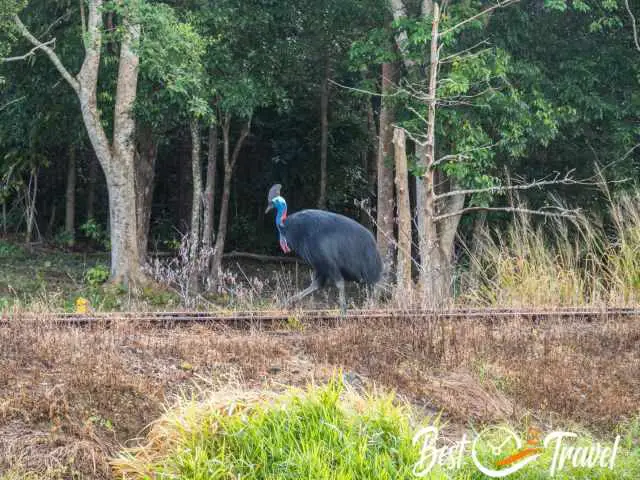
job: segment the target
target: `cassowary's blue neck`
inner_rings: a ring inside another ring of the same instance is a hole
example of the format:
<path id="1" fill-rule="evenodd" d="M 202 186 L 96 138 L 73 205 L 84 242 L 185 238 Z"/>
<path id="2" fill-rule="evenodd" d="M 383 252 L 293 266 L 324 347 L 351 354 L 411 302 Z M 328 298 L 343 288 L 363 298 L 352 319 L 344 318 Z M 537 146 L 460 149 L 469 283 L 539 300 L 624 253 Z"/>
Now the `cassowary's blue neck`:
<path id="1" fill-rule="evenodd" d="M 276 210 L 276 214 L 275 221 L 279 236 L 279 242 L 282 250 L 287 254 L 290 250 L 285 236 L 284 227 L 284 223 L 287 217 L 287 206 L 286 202 L 283 197 L 278 196 L 273 200 Z"/>
<path id="2" fill-rule="evenodd" d="M 276 225 L 279 231 L 284 226 L 284 222 L 287 216 L 287 205 L 285 200 L 281 197 L 279 197 L 276 202 L 276 211 L 277 211 L 275 219 Z"/>

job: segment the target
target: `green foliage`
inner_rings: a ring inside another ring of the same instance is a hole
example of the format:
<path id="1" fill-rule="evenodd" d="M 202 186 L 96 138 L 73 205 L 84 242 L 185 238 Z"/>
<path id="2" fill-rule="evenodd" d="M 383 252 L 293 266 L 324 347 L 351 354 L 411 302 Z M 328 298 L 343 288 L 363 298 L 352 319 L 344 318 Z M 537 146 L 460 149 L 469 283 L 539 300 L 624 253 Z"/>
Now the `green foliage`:
<path id="1" fill-rule="evenodd" d="M 186 117 L 211 118 L 213 113 L 205 98 L 208 94 L 204 65 L 204 58 L 209 40 L 198 32 L 192 22 L 180 20 L 174 9 L 165 4 L 144 4 L 141 10 L 141 20 L 143 31 L 140 46 L 140 66 L 142 78 L 141 86 L 143 95 L 138 95 L 136 109 L 139 118 L 145 123 L 154 126 L 157 130 L 176 121 L 176 110 Z"/>
<path id="2" fill-rule="evenodd" d="M 16 41 L 18 33 L 16 31 L 13 16 L 21 11 L 27 3 L 27 0 L 0 0 L 0 58 L 6 56 L 10 51 L 11 44 Z M 2 79 L 1 74 L 0 79 Z"/>
<path id="3" fill-rule="evenodd" d="M 79 227 L 86 237 L 94 241 L 108 250 L 110 249 L 110 241 L 109 237 L 107 233 L 104 229 L 101 224 L 97 223 L 95 219 L 90 218 Z"/>
<path id="4" fill-rule="evenodd" d="M 108 266 L 99 264 L 87 270 L 85 274 L 85 281 L 91 286 L 96 286 L 102 284 L 108 280 L 110 275 L 110 271 Z"/>
<path id="5" fill-rule="evenodd" d="M 393 22 L 387 0 L 269 2 L 250 0 L 135 2 L 106 1 L 103 18 L 114 25 L 104 35 L 98 96 L 101 120 L 110 138 L 124 10 L 141 23 L 139 88 L 135 109 L 138 132 L 148 131 L 159 144 L 151 237 L 166 239 L 188 220 L 188 175 L 185 164 L 190 143 L 186 128 L 193 116 L 206 125 L 227 114 L 232 118 L 231 137 L 236 137 L 240 122 L 253 116 L 251 136 L 241 154 L 233 186 L 229 248 L 275 252 L 272 223 L 264 220 L 264 194 L 271 183 L 281 182 L 289 189 L 293 209 L 316 205 L 319 175 L 319 85 L 328 63 L 331 79 L 329 105 L 328 201 L 330 208 L 354 217 L 360 214 L 354 204 L 364 199 L 373 200 L 372 163 L 380 98 L 341 88 L 336 84 L 353 85 L 368 91 L 379 91 L 380 63 L 400 60 L 394 37 L 402 30 L 408 34 L 407 50 L 417 66 L 409 70 L 399 61 L 402 78 L 398 84 L 424 94 L 432 21 L 417 14 L 421 2 L 406 0 L 408 18 Z M 479 18 L 441 37 L 435 158 L 449 157 L 437 169 L 461 187 L 482 188 L 503 183 L 504 172 L 531 179 L 576 168 L 576 177 L 591 178 L 594 162 L 613 165 L 606 170 L 612 179 L 636 178 L 640 174 L 638 156 L 640 97 L 640 65 L 631 34 L 629 16 L 621 0 L 548 0 L 544 2 L 521 2 Z M 0 152 L 0 204 L 4 202 L 10 234 L 24 228 L 24 187 L 33 168 L 39 168 L 38 227 L 43 236 L 61 230 L 67 154 L 72 144 L 78 150 L 78 205 L 82 205 L 88 191 L 89 144 L 74 94 L 41 50 L 22 62 L 0 63 Z M 17 10 L 30 30 L 43 41 L 56 37 L 55 52 L 73 75 L 79 72 L 85 54 L 78 5 L 63 1 L 0 1 L 0 55 L 23 55 L 32 47 L 15 33 L 12 16 Z M 410 108 L 425 117 L 424 99 L 395 94 L 396 122 L 415 135 L 424 134 L 425 124 Z M 107 210 L 104 180 L 99 174 L 94 224 L 86 227 L 86 238 L 108 248 L 105 230 Z M 448 3 L 440 22 L 443 31 L 489 6 L 485 1 L 467 0 Z M 572 203 L 597 211 L 605 208 L 587 187 L 562 190 Z M 474 195 L 466 205 L 486 205 L 501 201 L 498 195 Z M 523 192 L 534 207 L 544 201 L 539 192 Z M 412 175 L 425 173 L 412 161 Z M 409 158 L 416 152 L 409 141 Z"/>
<path id="6" fill-rule="evenodd" d="M 11 257 L 19 255 L 24 252 L 21 248 L 14 244 L 0 239 L 0 257 Z"/>
<path id="7" fill-rule="evenodd" d="M 153 424 L 143 447 L 122 452 L 112 463 L 119 477 L 132 479 L 169 478 L 213 479 L 234 478 L 283 480 L 297 478 L 320 479 L 416 479 L 414 468 L 420 457 L 420 442 L 413 443 L 414 435 L 420 427 L 407 406 L 398 402 L 393 395 L 376 393 L 363 396 L 344 386 L 342 379 L 334 376 L 326 386 L 308 387 L 306 391 L 294 390 L 281 395 L 265 394 L 261 395 L 225 390 L 214 393 L 200 401 L 185 397 Z M 465 480 L 487 478 L 478 469 L 471 457 L 471 450 L 488 468 L 504 450 L 505 437 L 490 435 L 504 428 L 525 439 L 520 429 L 507 425 L 500 425 L 466 435 L 467 441 L 461 453 L 459 446 L 441 438 L 436 444 L 442 457 L 426 457 L 422 467 L 426 469 L 430 460 L 434 461 L 425 478 Z M 618 448 L 614 469 L 597 466 L 591 469 L 573 467 L 570 461 L 552 477 L 564 480 L 587 477 L 608 480 L 620 478 L 631 480 L 640 472 L 640 453 L 630 436 L 637 432 L 637 421 L 621 427 L 625 436 Z M 550 470 L 555 448 L 545 448 L 539 459 L 509 477 L 521 480 L 551 479 Z M 587 433 L 579 432 L 579 438 L 572 445 L 591 447 L 597 441 L 611 445 L 611 440 L 598 440 Z M 482 435 L 476 445 L 471 445 L 480 431 Z M 496 445 L 503 445 L 503 449 L 496 452 Z M 427 447 L 425 455 L 432 453 Z"/>
<path id="8" fill-rule="evenodd" d="M 61 247 L 65 247 L 69 246 L 73 243 L 74 237 L 71 233 L 65 230 L 61 230 L 53 237 L 53 242 L 56 246 Z"/>

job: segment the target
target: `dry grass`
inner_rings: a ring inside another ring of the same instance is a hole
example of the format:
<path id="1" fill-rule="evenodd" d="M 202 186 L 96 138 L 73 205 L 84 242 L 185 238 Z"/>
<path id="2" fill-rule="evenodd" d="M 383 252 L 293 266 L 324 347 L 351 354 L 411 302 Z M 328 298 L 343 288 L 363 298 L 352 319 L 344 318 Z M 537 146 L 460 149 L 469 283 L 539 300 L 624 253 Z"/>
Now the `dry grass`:
<path id="1" fill-rule="evenodd" d="M 640 192 L 621 195 L 618 199 L 609 198 L 609 226 L 604 228 L 601 222 L 585 217 L 552 220 L 544 227 L 534 227 L 529 216 L 518 216 L 506 232 L 485 231 L 477 238 L 469 252 L 470 268 L 462 274 L 460 302 L 477 305 L 549 307 L 554 306 L 637 306 L 640 302 Z"/>
<path id="2" fill-rule="evenodd" d="M 569 322 L 557 320 L 542 324 L 522 319 L 496 322 L 485 322 L 476 320 L 419 322 L 401 325 L 376 322 L 352 324 L 330 331 L 307 335 L 303 341 L 316 362 L 344 366 L 384 385 L 399 388 L 401 392 L 411 395 L 413 401 L 434 408 L 444 408 L 449 417 L 459 421 L 469 420 L 495 421 L 505 417 L 522 415 L 525 410 L 544 412 L 589 425 L 609 426 L 637 413 L 640 399 L 640 350 L 640 325 L 636 319 L 602 323 Z"/>
<path id="3" fill-rule="evenodd" d="M 27 322 L 18 318 L 0 329 L 0 471 L 20 469 L 19 479 L 30 471 L 40 478 L 98 478 L 109 478 L 108 458 L 162 413 L 162 407 L 176 394 L 203 384 L 234 385 L 239 388 L 278 390 L 281 385 L 300 385 L 329 378 L 339 366 L 353 385 L 375 383 L 394 390 L 428 412 L 443 411 L 444 419 L 455 423 L 517 421 L 530 412 L 543 421 L 559 419 L 606 430 L 639 413 L 640 397 L 640 323 L 635 319 L 598 323 L 552 321 L 541 325 L 524 319 L 496 322 L 465 320 L 452 322 L 420 320 L 409 323 L 387 321 L 347 322 L 333 329 L 307 327 L 299 331 L 257 332 L 192 327 L 167 330 L 140 328 L 124 323 L 107 328 L 53 329 L 41 322 Z"/>

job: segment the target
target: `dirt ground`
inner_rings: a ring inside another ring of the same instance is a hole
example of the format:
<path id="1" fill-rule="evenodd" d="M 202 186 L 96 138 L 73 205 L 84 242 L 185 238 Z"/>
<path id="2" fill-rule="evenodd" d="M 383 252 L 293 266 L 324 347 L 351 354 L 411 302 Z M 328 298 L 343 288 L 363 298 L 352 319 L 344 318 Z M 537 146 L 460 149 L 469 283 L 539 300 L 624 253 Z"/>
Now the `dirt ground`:
<path id="1" fill-rule="evenodd" d="M 603 322 L 551 320 L 543 324 L 521 319 L 487 322 L 476 319 L 449 321 L 348 321 L 335 328 L 309 326 L 291 322 L 275 330 L 265 331 L 199 327 L 160 329 L 141 328 L 123 321 L 110 327 L 54 328 L 48 323 L 15 318 L 0 328 L 0 479 L 13 478 L 6 472 L 35 473 L 34 478 L 110 478 L 109 457 L 125 445 L 131 445 L 177 396 L 231 382 L 247 387 L 277 389 L 327 380 L 337 369 L 342 369 L 345 380 L 359 387 L 379 386 L 395 390 L 425 415 L 440 412 L 453 428 L 501 421 L 522 422 L 526 417 L 542 423 L 580 425 L 595 431 L 609 431 L 640 414 L 640 318 Z"/>

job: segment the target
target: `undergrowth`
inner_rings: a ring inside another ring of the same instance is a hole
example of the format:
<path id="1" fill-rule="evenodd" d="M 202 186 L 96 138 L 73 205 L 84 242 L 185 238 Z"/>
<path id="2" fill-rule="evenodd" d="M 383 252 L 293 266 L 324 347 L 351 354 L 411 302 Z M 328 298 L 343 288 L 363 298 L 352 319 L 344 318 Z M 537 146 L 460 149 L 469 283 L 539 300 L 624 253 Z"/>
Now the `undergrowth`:
<path id="1" fill-rule="evenodd" d="M 543 225 L 534 225 L 530 216 L 518 215 L 505 232 L 485 230 L 475 235 L 466 251 L 464 266 L 458 266 L 454 304 L 480 306 L 491 305 L 503 307 L 634 306 L 640 304 L 640 191 L 609 200 L 610 207 L 606 222 L 584 216 L 550 219 Z M 179 308 L 206 309 L 265 309 L 281 307 L 292 294 L 308 284 L 308 267 L 302 266 L 244 263 L 227 260 L 214 288 L 193 289 L 193 275 L 201 266 L 191 264 L 187 248 L 183 245 L 177 258 L 154 259 L 147 271 L 154 284 L 136 293 L 118 289 L 108 283 L 109 270 L 104 256 L 89 261 L 86 255 L 48 251 L 27 253 L 24 249 L 5 241 L 0 241 L 0 257 L 4 263 L 3 280 L 0 284 L 0 309 L 47 311 L 72 310 L 77 297 L 87 298 L 94 310 L 138 310 Z M 397 308 L 410 308 L 420 301 L 418 288 L 393 296 L 393 285 L 383 281 L 380 288 Z M 350 284 L 351 291 L 348 297 L 356 305 L 386 304 L 385 299 L 375 301 Z M 323 305 L 336 305 L 336 290 L 331 286 L 314 295 Z M 313 300 L 309 296 L 301 305 L 309 308 Z"/>

